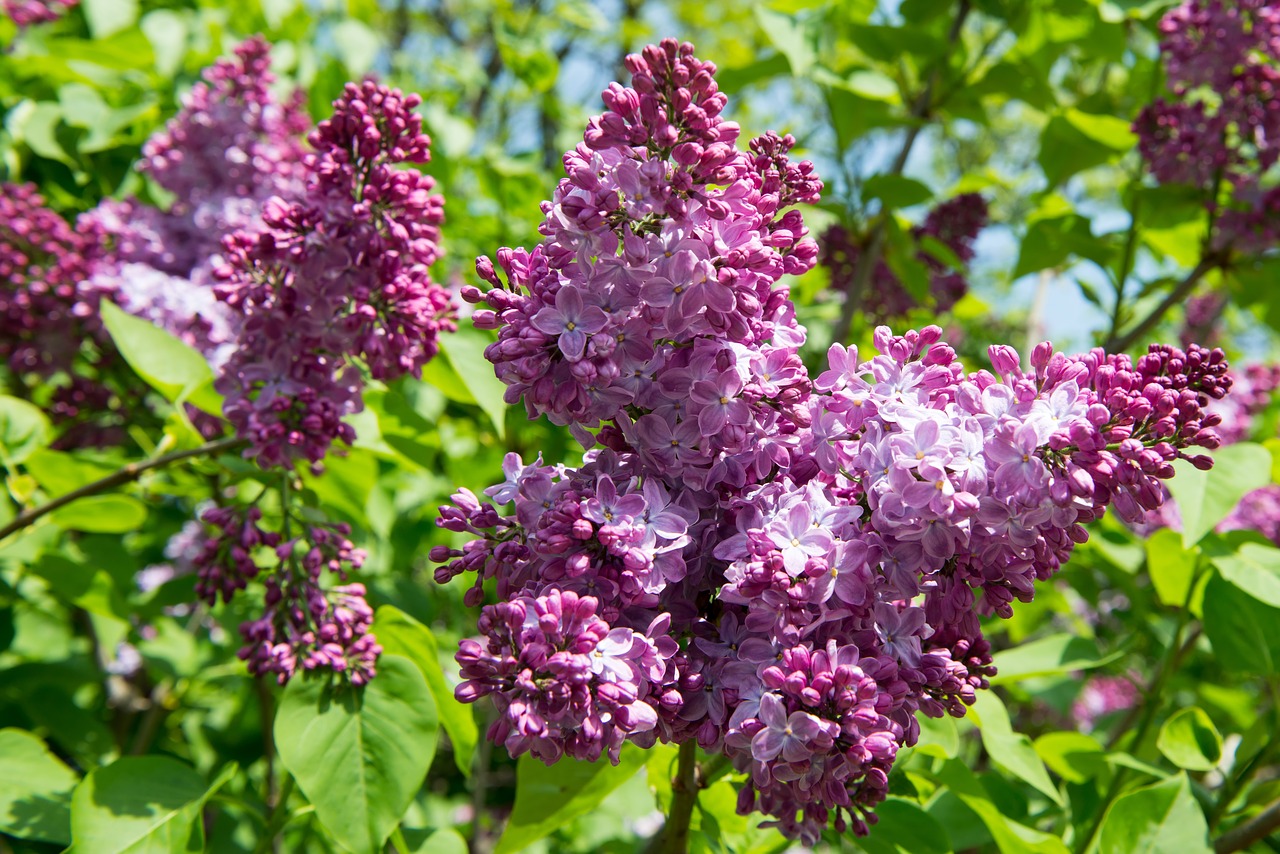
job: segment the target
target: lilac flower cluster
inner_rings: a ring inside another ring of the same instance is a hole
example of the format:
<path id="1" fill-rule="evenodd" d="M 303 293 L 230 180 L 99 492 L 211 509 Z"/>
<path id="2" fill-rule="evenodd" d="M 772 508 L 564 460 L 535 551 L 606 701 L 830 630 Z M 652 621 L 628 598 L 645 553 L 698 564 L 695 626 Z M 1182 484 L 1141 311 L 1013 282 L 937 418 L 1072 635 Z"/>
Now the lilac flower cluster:
<path id="1" fill-rule="evenodd" d="M 573 429 L 590 449 L 577 469 L 507 456 L 504 482 L 485 491 L 489 502 L 463 489 L 441 511 L 439 525 L 473 538 L 460 548 L 433 548 L 440 583 L 474 571 L 466 603 L 480 605 L 485 580 L 492 580 L 500 603 L 482 608 L 479 639 L 462 642 L 460 700 L 492 696 L 500 714 L 488 734 L 515 755 L 616 759 L 622 743 L 689 742 L 726 754 L 748 778 L 738 808 L 762 810 L 787 835 L 813 843 L 828 824 L 865 833 L 898 751 L 919 737 L 915 713 L 961 715 L 994 670 L 978 613 L 1010 614 L 1012 600 L 1029 601 L 1036 581 L 1054 573 L 1109 503 L 1127 518 L 1160 501 L 1172 460 L 1218 443 L 1206 405 L 1230 387 L 1222 352 L 1154 346 L 1139 360 L 1093 352 L 1071 358 L 1039 345 L 1026 373 L 1012 347 L 992 347 L 993 372 L 965 373 L 935 326 L 898 337 L 881 326 L 871 360 L 837 344 L 828 353 L 829 369 L 811 381 L 796 352 L 804 337 L 776 273 L 812 267 L 814 252 L 791 202 L 812 199 L 820 187 L 809 165 L 786 160 L 787 138 L 762 137 L 749 154 L 735 147 L 708 64 L 695 59 L 690 46 L 667 41 L 628 59 L 634 88 L 609 87 L 605 115 L 589 122 L 584 145 L 565 156 L 568 178 L 545 207 L 544 240 L 534 251 L 500 250 L 505 284 L 484 257 L 477 269 L 495 288 L 466 295 L 487 305 L 476 322 L 500 331 L 488 354 L 512 401 Z"/>
<path id="2" fill-rule="evenodd" d="M 91 236 L 94 258 L 93 283 L 126 310 L 159 325 L 201 351 L 216 367 L 224 363 L 234 349 L 241 317 L 214 296 L 214 270 L 222 264 L 222 239 L 236 232 L 261 230 L 263 206 L 271 196 L 298 197 L 304 190 L 303 135 L 311 124 L 303 109 L 301 90 L 282 103 L 271 91 L 270 44 L 256 36 L 238 45 L 233 58 L 218 60 L 184 98 L 181 111 L 144 145 L 140 169 L 176 198 L 170 209 L 162 211 L 133 200 L 106 200 L 80 218 L 81 229 Z"/>
<path id="3" fill-rule="evenodd" d="M 1280 237 L 1275 214 L 1280 208 L 1280 188 L 1261 186 L 1262 175 L 1280 159 L 1280 66 L 1280 10 L 1264 0 L 1186 0 L 1161 20 L 1161 53 L 1172 97 L 1148 105 L 1137 117 L 1133 129 L 1139 136 L 1139 149 L 1158 182 L 1188 184 L 1211 194 L 1221 186 L 1229 189 L 1230 201 L 1219 217 L 1215 242 L 1253 253 L 1274 245 Z M 1218 206 L 1221 198 L 1209 198 L 1210 205 Z"/>
<path id="4" fill-rule="evenodd" d="M 78 5 L 79 0 L 4 0 L 3 6 L 4 14 L 16 24 L 19 29 L 25 29 L 33 25 L 51 22 L 61 17 L 69 9 Z"/>
<path id="5" fill-rule="evenodd" d="M 346 582 L 350 572 L 359 569 L 366 555 L 349 540 L 350 528 L 345 523 L 311 525 L 304 536 L 288 538 L 261 526 L 262 512 L 258 507 L 219 506 L 206 509 L 200 517 L 208 532 L 192 560 L 197 575 L 196 590 L 198 597 L 210 605 L 229 600 L 263 572 L 266 610 L 260 618 L 243 623 L 239 628 L 246 644 L 238 651 L 252 675 L 273 674 L 282 685 L 299 670 L 308 671 L 323 668 L 348 675 L 353 685 L 363 685 L 376 675 L 376 660 L 382 649 L 368 630 L 374 618 L 362 584 L 346 583 L 325 590 L 319 584 L 325 570 Z"/>
<path id="6" fill-rule="evenodd" d="M 98 333 L 97 311 L 100 293 L 83 284 L 89 272 L 86 241 L 64 218 L 46 206 L 34 185 L 5 183 L 0 188 L 0 280 L 6 284 L 0 290 L 0 323 L 5 331 L 0 337 L 0 357 L 17 376 L 32 374 L 44 379 L 60 371 L 69 371 L 84 342 Z"/>
<path id="7" fill-rule="evenodd" d="M 1071 715 L 1082 732 L 1091 732 L 1100 718 L 1115 712 L 1131 708 L 1139 698 L 1139 690 L 1137 684 L 1130 678 L 1123 676 L 1098 676 L 1090 678 L 1085 682 L 1080 695 L 1071 706 Z"/>
<path id="8" fill-rule="evenodd" d="M 242 228 L 225 239 L 226 260 L 215 270 L 217 297 L 243 317 L 235 348 L 216 384 L 226 398 L 224 410 L 239 435 L 251 441 L 247 454 L 264 466 L 292 467 L 299 458 L 317 467 L 335 439 L 350 443 L 355 435 L 343 418 L 361 408 L 362 364 L 375 379 L 390 380 L 407 373 L 416 375 L 437 350 L 436 335 L 453 328 L 453 308 L 447 291 L 429 279 L 428 268 L 438 257 L 443 198 L 430 192 L 434 180 L 417 170 L 395 168 L 400 163 L 426 163 L 429 141 L 414 110 L 421 99 L 369 82 L 348 85 L 331 116 L 308 137 L 314 150 L 303 158 L 306 193 L 292 201 L 275 196 L 263 205 L 262 228 Z"/>
<path id="9" fill-rule="evenodd" d="M 911 231 L 918 243 L 927 237 L 936 240 L 948 249 L 962 265 L 967 266 L 974 256 L 974 241 L 987 223 L 988 209 L 985 199 L 978 193 L 965 193 L 941 203 L 929 211 L 924 222 Z M 858 295 L 861 308 L 868 317 L 879 320 L 902 317 L 919 304 L 882 256 L 876 263 L 866 292 Z M 831 225 L 822 236 L 820 262 L 830 271 L 832 289 L 847 291 L 865 249 L 843 225 Z M 927 244 L 921 242 L 915 256 L 929 271 L 929 294 L 938 311 L 946 311 L 968 292 L 967 270 L 954 268 L 931 252 Z"/>

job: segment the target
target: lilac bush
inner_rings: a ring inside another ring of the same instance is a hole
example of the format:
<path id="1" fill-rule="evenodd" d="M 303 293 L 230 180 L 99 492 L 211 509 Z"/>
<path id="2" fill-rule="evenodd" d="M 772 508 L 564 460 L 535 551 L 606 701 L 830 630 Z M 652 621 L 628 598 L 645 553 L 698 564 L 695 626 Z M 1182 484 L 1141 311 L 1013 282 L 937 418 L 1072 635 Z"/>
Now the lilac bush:
<path id="1" fill-rule="evenodd" d="M 565 155 L 566 176 L 544 208 L 543 242 L 531 251 L 504 249 L 476 264 L 491 290 L 466 289 L 477 326 L 499 330 L 487 353 L 512 402 L 571 429 L 589 451 L 577 469 L 508 457 L 505 482 L 486 491 L 490 503 L 463 489 L 441 511 L 439 525 L 474 538 L 461 548 L 436 547 L 437 581 L 475 572 L 467 603 L 479 604 L 491 579 L 500 603 L 483 607 L 479 639 L 462 642 L 460 700 L 492 696 L 499 713 L 488 734 L 515 755 L 617 760 L 623 743 L 696 742 L 748 774 L 738 810 L 766 812 L 784 833 L 812 845 L 828 824 L 866 834 L 898 750 L 919 737 L 915 713 L 961 716 L 994 671 L 979 614 L 1006 616 L 1062 565 L 1109 505 L 1129 520 L 1161 505 L 1176 458 L 1208 468 L 1220 417 L 1207 408 L 1231 387 L 1222 351 L 1154 345 L 1138 360 L 1097 350 L 1071 357 L 1039 344 L 1026 371 L 1012 346 L 991 347 L 992 370 L 965 372 L 935 326 L 897 336 L 884 326 L 874 330 L 878 355 L 863 359 L 855 347 L 831 346 L 825 371 L 811 379 L 797 353 L 805 338 L 780 276 L 811 270 L 818 252 L 793 204 L 815 201 L 822 186 L 809 163 L 788 160 L 792 139 L 769 134 L 738 148 L 739 126 L 724 120 L 712 64 L 695 59 L 691 45 L 668 40 L 627 58 L 633 87 L 611 85 L 580 146 Z"/>

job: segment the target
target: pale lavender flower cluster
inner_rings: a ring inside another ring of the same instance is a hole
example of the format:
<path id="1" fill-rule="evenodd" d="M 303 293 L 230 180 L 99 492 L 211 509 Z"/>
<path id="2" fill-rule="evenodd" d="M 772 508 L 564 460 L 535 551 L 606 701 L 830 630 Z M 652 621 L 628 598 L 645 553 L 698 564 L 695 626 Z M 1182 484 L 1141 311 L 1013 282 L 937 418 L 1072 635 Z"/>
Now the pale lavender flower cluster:
<path id="1" fill-rule="evenodd" d="M 246 644 L 238 652 L 253 675 L 272 674 L 283 685 L 297 672 L 323 668 L 348 675 L 353 685 L 363 685 L 376 675 L 376 659 L 382 650 L 369 630 L 373 615 L 362 584 L 346 583 L 324 590 L 320 584 L 325 571 L 346 582 L 349 572 L 359 569 L 366 555 L 349 540 L 350 528 L 345 523 L 310 525 L 304 536 L 288 538 L 261 526 L 262 512 L 258 507 L 219 506 L 206 509 L 200 517 L 208 532 L 192 560 L 197 576 L 196 593 L 208 605 L 229 601 L 253 579 L 265 573 L 265 613 L 239 627 Z"/>
<path id="2" fill-rule="evenodd" d="M 241 317 L 214 296 L 214 270 L 222 264 L 222 238 L 235 232 L 261 230 L 263 206 L 271 196 L 298 197 L 304 191 L 303 136 L 311 124 L 303 109 L 301 90 L 283 102 L 271 91 L 270 45 L 259 36 L 238 45 L 233 58 L 218 60 L 184 98 L 181 111 L 145 144 L 140 168 L 176 198 L 171 207 L 162 211 L 133 200 L 106 200 L 80 218 L 80 226 L 96 244 L 92 282 L 125 310 L 159 325 L 201 351 L 216 367 L 222 365 L 234 349 Z"/>
<path id="3" fill-rule="evenodd" d="M 862 362 L 855 350 L 832 346 L 828 370 L 811 381 L 795 352 L 804 339 L 776 273 L 813 266 L 800 216 L 780 208 L 818 192 L 811 168 L 785 161 L 786 140 L 765 136 L 754 157 L 732 147 L 708 64 L 694 59 L 691 46 L 669 41 L 628 59 L 636 88 L 609 87 L 606 116 L 590 121 L 584 146 L 565 156 L 569 178 L 545 207 L 544 242 L 532 252 L 501 250 L 505 286 L 485 258 L 477 266 L 493 285 L 477 322 L 501 330 L 487 354 L 515 400 L 601 444 L 575 469 L 507 457 L 504 482 L 487 490 L 488 502 L 463 489 L 441 511 L 440 526 L 473 537 L 462 548 L 435 547 L 438 582 L 476 572 L 466 603 L 477 605 L 490 578 L 500 601 L 480 614 L 481 640 L 462 643 L 460 700 L 492 696 L 500 714 L 488 734 L 515 755 L 528 751 L 543 759 L 616 757 L 622 743 L 689 742 L 726 754 L 748 777 L 738 808 L 766 812 L 786 835 L 813 843 L 828 824 L 865 833 L 898 751 L 919 737 L 915 713 L 961 715 L 994 670 L 978 613 L 1010 614 L 1012 600 L 1030 600 L 1034 582 L 1055 572 L 1109 503 L 1127 518 L 1164 499 L 1157 484 L 1192 447 L 1214 447 L 1216 417 L 1204 409 L 1230 386 L 1221 352 L 1153 346 L 1138 362 L 1096 351 L 1073 358 L 1037 346 L 1026 373 L 1012 347 L 992 347 L 993 372 L 965 373 L 935 326 L 897 338 L 882 326 L 874 335 L 881 354 Z"/>
<path id="4" fill-rule="evenodd" d="M 1280 188 L 1263 186 L 1261 179 L 1280 157 L 1280 8 L 1262 0 L 1187 0 L 1163 17 L 1161 51 L 1172 99 L 1158 99 L 1140 113 L 1133 126 L 1139 137 L 1139 149 L 1158 182 L 1193 185 L 1210 194 L 1221 186 L 1230 188 L 1230 201 L 1219 217 L 1215 243 L 1253 253 L 1273 246 L 1280 236 L 1275 224 L 1280 206 Z M 1209 205 L 1219 205 L 1219 198 L 1208 198 Z"/>
<path id="5" fill-rule="evenodd" d="M 443 198 L 430 192 L 434 180 L 415 169 L 396 169 L 401 163 L 426 163 L 429 141 L 414 110 L 421 99 L 369 82 L 348 85 L 331 116 L 308 137 L 314 151 L 303 158 L 306 193 L 294 202 L 275 196 L 263 208 L 263 229 L 240 229 L 225 240 L 226 261 L 216 271 L 218 297 L 244 317 L 236 346 L 216 384 L 226 398 L 224 410 L 238 434 L 251 442 L 246 454 L 265 466 L 291 467 L 300 459 L 318 466 L 335 439 L 350 443 L 355 435 L 343 418 L 361 408 L 362 364 L 375 379 L 390 380 L 407 373 L 416 375 L 438 349 L 437 335 L 453 328 L 453 308 L 447 291 L 429 278 L 428 268 L 439 256 L 439 225 L 443 218 Z"/>
<path id="6" fill-rule="evenodd" d="M 3 7 L 5 15 L 9 18 L 22 30 L 34 25 L 51 22 L 61 17 L 68 10 L 78 5 L 80 0 L 4 0 Z"/>
<path id="7" fill-rule="evenodd" d="M 988 207 L 984 198 L 978 193 L 965 193 L 941 203 L 929 211 L 924 222 L 911 232 L 920 243 L 915 257 L 929 270 L 929 295 L 938 310 L 947 311 L 968 292 L 967 266 L 975 255 L 974 242 L 987 223 Z M 878 321 L 902 317 L 921 303 L 906 287 L 882 256 L 872 271 L 866 291 L 855 295 L 864 314 Z M 830 271 L 832 289 L 846 293 L 865 249 L 844 225 L 834 224 L 822 234 L 820 263 Z M 950 250 L 962 267 L 958 269 L 938 258 L 922 240 L 926 237 L 933 238 Z"/>

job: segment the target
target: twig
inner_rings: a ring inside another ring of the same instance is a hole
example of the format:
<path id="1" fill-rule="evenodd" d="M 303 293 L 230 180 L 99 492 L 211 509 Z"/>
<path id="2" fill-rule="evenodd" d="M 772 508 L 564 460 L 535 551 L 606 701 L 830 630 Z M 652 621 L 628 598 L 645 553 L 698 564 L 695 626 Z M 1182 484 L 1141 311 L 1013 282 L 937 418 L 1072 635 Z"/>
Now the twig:
<path id="1" fill-rule="evenodd" d="M 294 786 L 293 776 L 285 772 L 277 800 L 272 809 L 269 817 L 267 830 L 255 849 L 253 854 L 265 854 L 269 851 L 278 849 L 278 839 L 279 835 L 291 817 L 287 809 L 287 803 Z"/>
<path id="2" fill-rule="evenodd" d="M 1227 854 L 1245 849 L 1269 836 L 1272 832 L 1280 828 L 1280 800 L 1276 800 L 1263 811 L 1248 821 L 1232 829 L 1214 841 L 1215 854 Z"/>
<path id="3" fill-rule="evenodd" d="M 1156 326 L 1168 311 L 1185 300 L 1204 276 L 1221 265 L 1223 259 L 1212 253 L 1202 257 L 1196 267 L 1150 312 L 1138 324 L 1122 335 L 1110 337 L 1104 345 L 1104 349 L 1110 352 L 1118 352 L 1126 350 L 1136 341 Z"/>
<path id="4" fill-rule="evenodd" d="M 81 498 L 96 495 L 137 479 L 144 473 L 190 458 L 213 454 L 230 449 L 244 443 L 240 437 L 231 437 L 210 442 L 196 448 L 173 452 L 150 460 L 131 463 L 97 481 L 88 484 L 49 501 L 44 504 L 25 510 L 0 529 L 0 540 L 30 525 L 42 517 Z"/>

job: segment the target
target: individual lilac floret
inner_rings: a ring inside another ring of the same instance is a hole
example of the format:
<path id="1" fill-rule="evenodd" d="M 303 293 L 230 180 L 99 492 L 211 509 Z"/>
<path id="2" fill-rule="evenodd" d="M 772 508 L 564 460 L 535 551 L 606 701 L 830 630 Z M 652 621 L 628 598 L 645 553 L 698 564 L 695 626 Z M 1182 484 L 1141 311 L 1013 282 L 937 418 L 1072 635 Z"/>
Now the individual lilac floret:
<path id="1" fill-rule="evenodd" d="M 348 85 L 331 118 L 321 123 L 309 138 L 314 151 L 303 159 L 308 188 L 302 201 L 270 200 L 263 212 L 264 230 L 240 230 L 225 240 L 226 263 L 217 270 L 219 298 L 244 317 L 236 348 L 216 384 L 226 398 L 224 410 L 239 435 L 251 441 L 246 454 L 265 466 L 292 466 L 300 459 L 317 467 L 335 440 L 350 444 L 355 433 L 343 419 L 361 408 L 361 363 L 375 379 L 390 380 L 407 373 L 416 375 L 437 350 L 436 336 L 455 327 L 449 293 L 429 278 L 428 268 L 437 258 L 443 199 L 430 193 L 433 180 L 415 169 L 397 169 L 398 164 L 427 162 L 429 141 L 414 110 L 421 99 L 370 82 Z"/>

